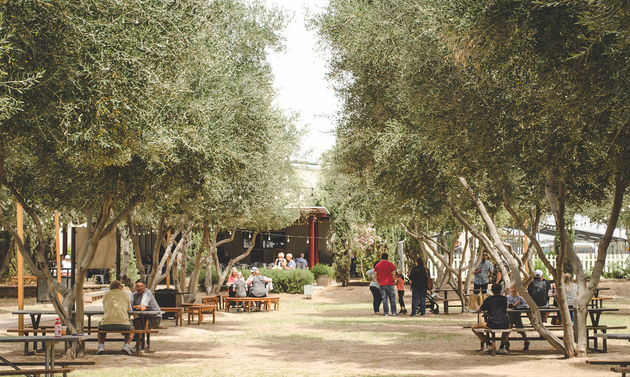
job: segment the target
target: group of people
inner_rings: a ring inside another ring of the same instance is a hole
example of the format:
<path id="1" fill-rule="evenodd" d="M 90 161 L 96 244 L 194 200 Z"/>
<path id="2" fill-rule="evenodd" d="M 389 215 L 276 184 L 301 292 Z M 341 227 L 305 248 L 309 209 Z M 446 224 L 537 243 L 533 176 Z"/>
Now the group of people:
<path id="1" fill-rule="evenodd" d="M 287 253 L 285 259 L 285 255 L 283 252 L 279 252 L 277 258 L 273 264 L 272 269 L 278 269 L 291 270 L 297 268 L 297 263 L 300 263 L 301 268 L 306 269 L 308 268 L 308 263 L 304 257 L 304 253 L 301 253 L 299 257 L 295 260 L 293 260 L 293 256 L 291 253 Z"/>
<path id="2" fill-rule="evenodd" d="M 373 269 L 367 271 L 366 273 L 371 279 L 369 288 L 373 295 L 373 304 L 374 314 L 380 315 L 380 306 L 383 305 L 383 316 L 389 316 L 391 305 L 391 316 L 398 316 L 396 304 L 396 290 L 398 294 L 398 302 L 401 308 L 400 313 L 407 314 L 404 301 L 404 287 L 405 281 L 401 272 L 397 271 L 395 265 L 389 261 L 389 257 L 387 253 L 383 253 L 379 262 L 375 264 Z M 412 289 L 412 310 L 410 316 L 422 315 L 426 315 L 426 298 L 428 287 L 428 280 L 429 274 L 425 267 L 422 259 L 418 258 L 415 262 L 415 266 L 411 271 L 408 278 Z"/>
<path id="3" fill-rule="evenodd" d="M 472 326 L 473 333 L 484 343 L 485 350 L 492 346 L 486 333 L 477 333 L 474 329 L 481 328 L 499 329 L 516 328 L 524 328 L 520 312 L 508 312 L 507 309 L 529 309 L 529 306 L 513 284 L 510 288 L 510 293 L 507 297 L 502 294 L 503 286 L 498 283 L 494 283 L 491 288 L 492 296 L 487 297 L 480 306 L 477 306 L 476 311 L 486 313 L 486 321 Z M 550 307 L 549 298 L 555 289 L 554 285 L 543 277 L 543 270 L 535 270 L 533 279 L 527 287 L 527 291 L 539 308 L 546 308 Z M 577 284 L 574 283 L 572 274 L 566 272 L 562 277 L 564 285 L 565 295 L 569 309 L 573 309 L 573 303 L 577 295 Z M 500 348 L 497 352 L 506 355 L 510 348 L 509 337 L 509 332 L 502 333 Z M 525 332 L 518 332 L 524 339 L 524 351 L 528 351 L 530 343 Z M 549 311 L 541 314 L 543 322 L 547 322 Z M 571 322 L 573 319 L 573 312 L 571 312 Z M 559 315 L 558 322 L 563 320 Z M 530 312 L 527 317 L 532 318 Z"/>
<path id="4" fill-rule="evenodd" d="M 265 297 L 271 289 L 271 284 L 273 279 L 263 276 L 257 267 L 252 267 L 250 276 L 246 281 L 244 278 L 243 273 L 235 268 L 232 268 L 227 284 L 228 290 L 228 295 L 231 297 Z"/>
<path id="5" fill-rule="evenodd" d="M 130 295 L 123 290 L 123 285 L 120 281 L 115 280 L 110 283 L 110 290 L 106 292 L 103 298 L 104 315 L 99 325 L 98 329 L 104 331 L 125 331 L 143 328 L 143 322 L 140 317 L 136 317 L 133 321 L 129 319 L 129 311 L 155 311 L 160 312 L 160 308 L 150 289 L 147 288 L 145 283 L 141 278 L 135 282 L 135 292 Z M 162 318 L 161 313 L 145 317 L 145 329 L 153 329 L 159 327 Z M 133 355 L 130 345 L 132 338 L 131 333 L 125 333 L 125 342 L 121 351 L 124 354 Z M 106 333 L 98 333 L 98 342 L 97 355 L 102 355 L 105 351 L 104 343 L 106 339 Z"/>

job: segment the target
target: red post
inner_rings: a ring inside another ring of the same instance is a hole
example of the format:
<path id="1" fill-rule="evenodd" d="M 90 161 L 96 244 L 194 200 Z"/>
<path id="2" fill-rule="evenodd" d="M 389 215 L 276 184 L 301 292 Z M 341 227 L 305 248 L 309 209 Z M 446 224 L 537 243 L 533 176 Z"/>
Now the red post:
<path id="1" fill-rule="evenodd" d="M 309 258 L 309 266 L 312 268 L 315 264 L 315 258 L 314 260 L 315 252 L 315 242 L 314 238 L 315 232 L 315 225 L 314 221 L 315 217 L 311 215 L 309 218 L 309 245 L 310 249 Z"/>
<path id="2" fill-rule="evenodd" d="M 318 223 L 316 220 L 314 225 L 315 227 L 314 233 L 315 237 L 315 264 L 319 264 L 319 239 L 318 234 L 319 236 L 318 227 Z"/>

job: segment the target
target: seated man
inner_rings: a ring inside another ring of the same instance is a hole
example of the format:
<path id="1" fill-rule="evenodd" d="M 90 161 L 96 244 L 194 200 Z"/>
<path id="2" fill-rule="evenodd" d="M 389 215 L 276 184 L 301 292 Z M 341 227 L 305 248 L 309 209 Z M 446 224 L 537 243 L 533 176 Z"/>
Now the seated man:
<path id="1" fill-rule="evenodd" d="M 132 295 L 131 299 L 132 309 L 136 311 L 160 311 L 160 308 L 155 299 L 150 289 L 147 289 L 145 283 L 142 279 L 138 279 L 135 286 L 136 290 Z M 153 329 L 159 327 L 162 318 L 161 313 L 153 316 L 147 316 L 146 319 L 148 322 L 146 329 Z M 143 329 L 142 324 L 142 319 L 138 317 L 134 319 L 134 325 L 136 329 Z"/>
<path id="2" fill-rule="evenodd" d="M 287 253 L 286 256 L 286 261 L 284 269 L 289 270 L 295 269 L 296 267 L 296 263 L 293 259 L 293 257 L 291 253 Z"/>
<path id="3" fill-rule="evenodd" d="M 476 312 L 479 313 L 485 310 L 487 317 L 487 322 L 476 324 L 472 326 L 472 331 L 481 341 L 485 343 L 485 350 L 492 346 L 489 337 L 484 333 L 478 333 L 474 330 L 478 328 L 503 329 L 509 329 L 509 324 L 507 316 L 507 298 L 501 294 L 502 288 L 501 284 L 493 284 L 491 288 L 493 295 L 486 298 L 481 306 L 477 306 Z M 501 338 L 501 344 L 497 353 L 502 354 L 507 354 L 506 345 L 507 347 L 509 336 L 509 332 L 503 332 Z"/>
<path id="4" fill-rule="evenodd" d="M 551 285 L 549 281 L 543 279 L 543 274 L 542 270 L 535 270 L 534 275 L 535 275 L 534 279 L 530 283 L 527 289 L 529 294 L 534 300 L 539 308 L 548 308 L 549 292 L 551 289 Z M 545 312 L 547 313 L 542 313 L 542 321 L 546 322 L 550 312 Z M 531 321 L 531 314 L 528 314 L 529 317 Z"/>
<path id="5" fill-rule="evenodd" d="M 108 331 L 119 331 L 134 330 L 134 325 L 129 319 L 130 301 L 129 294 L 123 290 L 122 284 L 119 281 L 115 280 L 110 283 L 110 290 L 105 293 L 103 300 L 104 313 L 103 318 L 98 327 L 99 330 Z M 133 355 L 130 345 L 132 337 L 131 334 L 125 334 L 125 343 L 121 351 L 124 354 Z M 98 340 L 99 343 L 96 354 L 100 355 L 104 353 L 104 344 L 107 334 L 105 333 L 98 333 Z"/>
<path id="6" fill-rule="evenodd" d="M 296 263 L 302 263 L 302 269 L 308 269 L 308 263 L 306 259 L 304 257 L 304 253 L 300 253 L 300 257 L 296 258 Z"/>

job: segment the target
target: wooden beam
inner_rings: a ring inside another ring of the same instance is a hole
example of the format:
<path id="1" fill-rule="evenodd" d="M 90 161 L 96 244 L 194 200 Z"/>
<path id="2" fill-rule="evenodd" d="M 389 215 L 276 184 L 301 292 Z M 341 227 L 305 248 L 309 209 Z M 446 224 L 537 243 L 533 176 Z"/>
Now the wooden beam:
<path id="1" fill-rule="evenodd" d="M 18 291 L 17 293 L 18 297 L 18 310 L 24 310 L 24 283 L 23 278 L 24 274 L 23 269 L 23 263 L 24 265 L 23 257 L 18 249 L 17 256 L 17 269 Z M 23 210 L 20 204 L 17 202 L 17 211 L 16 215 L 17 221 L 17 232 L 20 239 L 22 240 L 24 239 L 23 232 Z M 24 326 L 24 315 L 18 315 L 18 328 L 23 330 Z"/>

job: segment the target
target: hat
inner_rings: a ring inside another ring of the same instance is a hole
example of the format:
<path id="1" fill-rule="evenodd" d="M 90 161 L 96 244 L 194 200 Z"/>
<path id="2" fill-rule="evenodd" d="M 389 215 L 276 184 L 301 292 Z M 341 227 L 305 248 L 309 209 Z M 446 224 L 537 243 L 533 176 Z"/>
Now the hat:
<path id="1" fill-rule="evenodd" d="M 259 269 L 256 267 L 252 267 L 250 271 L 252 273 L 257 270 Z"/>
<path id="2" fill-rule="evenodd" d="M 543 275 L 543 274 L 542 270 L 535 270 L 534 274 L 536 278 L 537 277 L 542 277 Z"/>
<path id="3" fill-rule="evenodd" d="M 69 260 L 71 259 L 71 256 L 70 255 L 66 255 L 64 259 Z"/>

